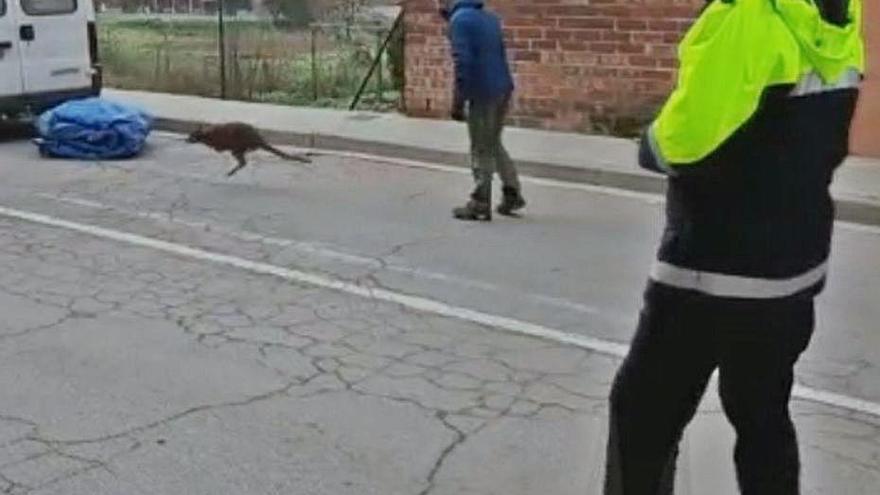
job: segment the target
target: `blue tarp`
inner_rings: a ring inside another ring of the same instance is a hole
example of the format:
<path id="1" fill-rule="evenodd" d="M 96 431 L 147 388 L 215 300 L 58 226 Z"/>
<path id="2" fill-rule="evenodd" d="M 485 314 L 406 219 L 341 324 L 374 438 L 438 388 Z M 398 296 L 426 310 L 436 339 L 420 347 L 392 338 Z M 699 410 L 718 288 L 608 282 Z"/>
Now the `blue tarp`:
<path id="1" fill-rule="evenodd" d="M 50 157 L 98 160 L 131 158 L 141 153 L 152 127 L 153 117 L 141 109 L 130 105 L 117 103 L 98 98 L 91 98 L 65 103 L 41 115 L 36 125 L 40 136 L 36 141 L 41 153 Z"/>

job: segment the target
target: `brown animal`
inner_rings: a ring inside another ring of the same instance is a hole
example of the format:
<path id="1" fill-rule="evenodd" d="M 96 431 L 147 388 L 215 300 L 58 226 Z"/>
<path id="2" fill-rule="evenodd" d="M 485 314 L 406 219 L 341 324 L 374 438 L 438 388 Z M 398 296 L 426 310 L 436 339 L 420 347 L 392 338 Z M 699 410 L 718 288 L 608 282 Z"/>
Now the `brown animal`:
<path id="1" fill-rule="evenodd" d="M 247 165 L 246 154 L 258 150 L 265 150 L 284 159 L 304 163 L 311 163 L 311 159 L 306 154 L 289 154 L 269 144 L 254 127 L 248 124 L 237 122 L 223 124 L 202 126 L 188 136 L 187 143 L 202 143 L 218 152 L 230 152 L 238 162 L 237 166 L 227 173 L 228 178 L 232 176 Z"/>

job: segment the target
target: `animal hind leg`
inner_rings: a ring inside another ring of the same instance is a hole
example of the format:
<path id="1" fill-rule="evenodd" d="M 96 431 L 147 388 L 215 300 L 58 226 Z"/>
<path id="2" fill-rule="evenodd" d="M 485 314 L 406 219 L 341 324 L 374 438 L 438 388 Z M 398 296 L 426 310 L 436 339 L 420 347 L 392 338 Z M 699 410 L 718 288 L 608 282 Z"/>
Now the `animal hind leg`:
<path id="1" fill-rule="evenodd" d="M 236 159 L 238 163 L 237 166 L 227 173 L 227 177 L 230 177 L 234 175 L 248 164 L 244 153 L 234 153 L 233 155 Z"/>

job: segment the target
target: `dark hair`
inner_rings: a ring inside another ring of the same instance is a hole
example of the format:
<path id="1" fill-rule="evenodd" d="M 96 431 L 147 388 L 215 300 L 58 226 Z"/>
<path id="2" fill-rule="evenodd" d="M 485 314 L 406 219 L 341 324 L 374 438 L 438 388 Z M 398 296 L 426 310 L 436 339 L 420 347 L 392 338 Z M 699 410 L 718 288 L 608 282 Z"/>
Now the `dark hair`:
<path id="1" fill-rule="evenodd" d="M 812 0 L 816 5 L 824 19 L 830 23 L 839 26 L 845 26 L 850 20 L 848 15 L 849 7 L 849 0 Z M 735 3 L 737 0 L 706 0 L 705 4 L 701 10 L 704 10 L 715 1 L 720 1 L 723 3 Z M 767 0 L 771 2 L 776 0 Z"/>
<path id="2" fill-rule="evenodd" d="M 839 26 L 844 26 L 850 21 L 848 13 L 849 9 L 849 0 L 814 0 L 824 19 L 830 23 Z"/>

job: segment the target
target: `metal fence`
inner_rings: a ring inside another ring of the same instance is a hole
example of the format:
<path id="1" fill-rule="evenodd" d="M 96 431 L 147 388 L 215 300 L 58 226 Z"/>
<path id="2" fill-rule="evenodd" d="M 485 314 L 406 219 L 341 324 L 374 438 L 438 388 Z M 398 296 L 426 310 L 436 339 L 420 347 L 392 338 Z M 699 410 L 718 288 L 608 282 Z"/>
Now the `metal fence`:
<path id="1" fill-rule="evenodd" d="M 403 39 L 394 17 L 364 20 L 313 22 L 303 26 L 245 12 L 232 14 L 216 12 L 211 14 L 187 13 L 122 13 L 104 12 L 99 15 L 99 34 L 101 54 L 106 73 L 106 85 L 117 88 L 145 90 L 284 104 L 348 108 L 356 98 L 362 108 L 382 111 L 396 109 L 400 106 L 403 81 Z"/>

